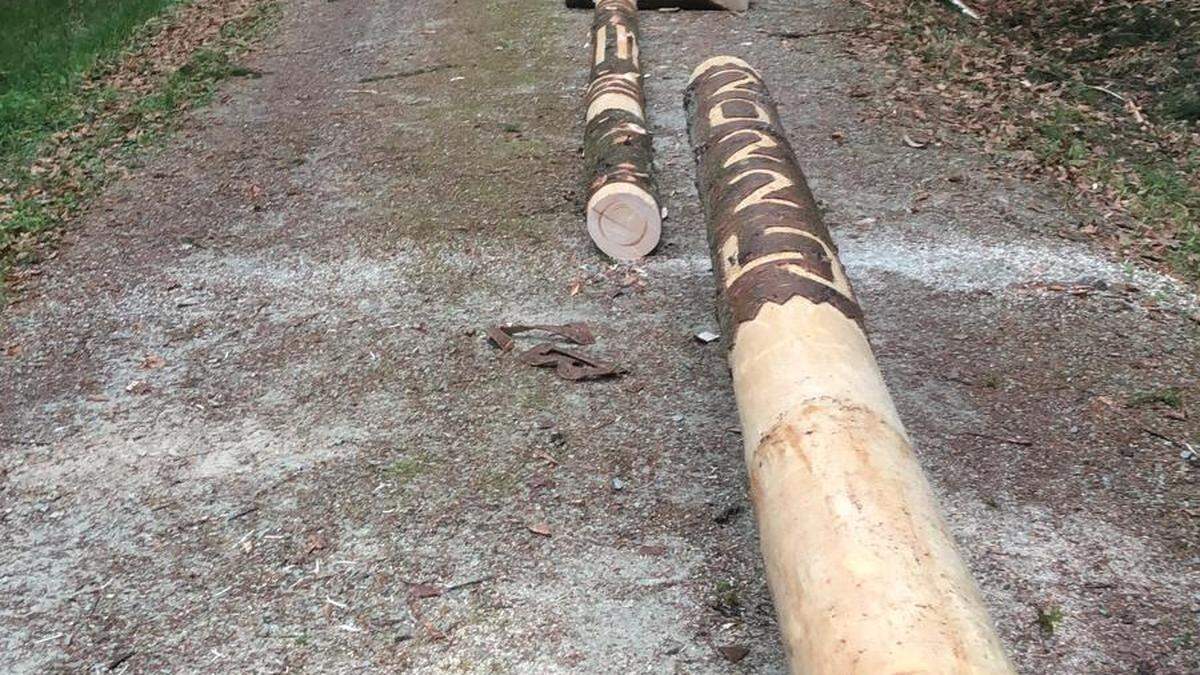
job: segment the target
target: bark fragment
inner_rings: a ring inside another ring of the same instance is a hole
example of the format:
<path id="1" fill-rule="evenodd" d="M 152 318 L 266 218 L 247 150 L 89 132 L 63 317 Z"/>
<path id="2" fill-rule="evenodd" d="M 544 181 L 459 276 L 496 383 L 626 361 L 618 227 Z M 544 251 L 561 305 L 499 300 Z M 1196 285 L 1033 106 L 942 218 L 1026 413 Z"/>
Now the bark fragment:
<path id="1" fill-rule="evenodd" d="M 544 343 L 535 346 L 517 356 L 521 362 L 537 367 L 553 367 L 557 375 L 565 380 L 580 381 L 602 379 L 622 376 L 627 370 L 613 364 L 593 359 L 576 351 L 568 350 L 551 343 Z"/>
<path id="2" fill-rule="evenodd" d="M 490 326 L 485 329 L 486 336 L 498 347 L 506 352 L 511 350 L 515 345 L 514 337 L 519 334 L 530 331 L 542 331 L 561 337 L 579 345 L 589 345 L 594 343 L 595 339 L 586 323 L 579 322 L 556 325 L 531 325 L 505 324 Z"/>

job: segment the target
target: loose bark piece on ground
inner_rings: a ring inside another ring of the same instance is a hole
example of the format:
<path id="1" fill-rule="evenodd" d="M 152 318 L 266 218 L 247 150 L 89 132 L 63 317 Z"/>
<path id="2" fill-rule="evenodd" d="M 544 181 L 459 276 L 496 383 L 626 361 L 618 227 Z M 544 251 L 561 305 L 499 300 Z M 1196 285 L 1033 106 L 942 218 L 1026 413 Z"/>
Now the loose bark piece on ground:
<path id="1" fill-rule="evenodd" d="M 518 334 L 534 330 L 546 332 L 562 337 L 578 345 L 589 345 L 594 343 L 595 339 L 586 323 L 575 322 L 570 324 L 552 325 L 497 325 L 486 328 L 485 332 L 490 340 L 503 351 L 510 351 L 515 345 L 514 337 Z"/>
<path id="2" fill-rule="evenodd" d="M 723 321 L 732 346 L 729 356 L 768 579 L 793 672 L 957 672 L 1009 674 L 1013 672 L 968 571 L 955 548 L 881 376 L 861 322 L 861 310 L 838 259 L 836 249 L 780 124 L 778 112 L 759 74 L 740 58 L 718 57 L 705 62 L 694 72 L 684 101 L 697 165 L 697 185 L 706 217 Z"/>
<path id="3" fill-rule="evenodd" d="M 592 30 L 591 83 L 588 89 L 584 149 L 588 180 L 587 227 L 590 236 L 601 251 L 617 260 L 630 261 L 643 257 L 656 247 L 661 236 L 662 218 L 652 171 L 653 152 L 650 134 L 647 130 L 639 55 L 637 8 L 634 0 L 600 0 L 596 6 Z"/>
<path id="4" fill-rule="evenodd" d="M 112 671 L 116 669 L 130 659 L 137 653 L 133 650 L 127 650 L 114 657 L 107 665 L 107 670 Z"/>
<path id="5" fill-rule="evenodd" d="M 409 591 L 411 597 L 421 599 L 441 596 L 446 590 L 442 587 L 437 585 L 420 583 L 410 586 Z"/>
<path id="6" fill-rule="evenodd" d="M 1162 433 L 1144 425 L 1138 425 L 1143 431 L 1152 436 L 1184 449 L 1189 452 L 1194 451 L 1191 445 L 1178 439 Z"/>
<path id="7" fill-rule="evenodd" d="M 494 578 L 493 574 L 485 576 L 445 587 L 444 593 L 448 593 L 482 584 Z"/>
<path id="8" fill-rule="evenodd" d="M 625 374 L 626 370 L 616 365 L 596 360 L 574 351 L 564 349 L 552 343 L 542 343 L 520 354 L 518 358 L 524 363 L 537 367 L 554 367 L 556 374 L 565 379 L 573 381 L 593 380 L 619 376 Z"/>
<path id="9" fill-rule="evenodd" d="M 723 658 L 732 663 L 737 663 L 743 660 L 749 653 L 749 649 L 743 645 L 727 645 L 716 648 Z"/>
<path id="10" fill-rule="evenodd" d="M 585 355 L 564 349 L 553 343 L 547 342 L 536 345 L 517 356 L 521 362 L 537 367 L 554 367 L 557 374 L 565 379 L 576 381 L 613 377 L 625 374 L 625 370 L 612 364 L 592 359 Z M 488 327 L 485 331 L 489 339 L 504 352 L 512 351 L 516 344 L 514 337 L 518 334 L 530 331 L 544 331 L 578 345 L 589 345 L 594 343 L 595 339 L 586 323 L 579 322 L 559 325 L 497 325 Z"/>

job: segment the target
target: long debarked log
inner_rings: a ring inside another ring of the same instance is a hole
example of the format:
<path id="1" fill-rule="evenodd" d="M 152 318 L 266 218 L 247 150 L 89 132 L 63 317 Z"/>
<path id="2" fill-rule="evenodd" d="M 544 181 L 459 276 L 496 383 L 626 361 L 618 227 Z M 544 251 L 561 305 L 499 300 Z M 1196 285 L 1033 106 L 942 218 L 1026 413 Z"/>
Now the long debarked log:
<path id="1" fill-rule="evenodd" d="M 637 0 L 638 9 L 662 9 L 675 8 L 689 10 L 711 10 L 744 11 L 748 9 L 749 0 Z M 594 0 L 564 0 L 566 8 L 575 9 L 592 9 L 595 5 Z"/>
<path id="2" fill-rule="evenodd" d="M 639 259 L 655 248 L 661 235 L 662 219 L 652 172 L 652 142 L 646 126 L 638 43 L 637 10 L 633 0 L 600 0 L 596 7 L 593 30 L 591 83 L 588 89 L 584 151 L 590 183 L 588 187 L 587 224 L 590 236 L 602 251 L 615 259 L 626 261 Z"/>
<path id="3" fill-rule="evenodd" d="M 881 376 L 862 325 L 860 309 L 762 79 L 747 63 L 731 57 L 717 57 L 702 64 L 693 74 L 684 100 L 697 164 L 697 184 L 706 218 L 726 335 L 733 339 L 729 357 L 767 575 L 792 671 L 805 674 L 962 673 L 1013 673 L 977 591 L 949 533 Z"/>

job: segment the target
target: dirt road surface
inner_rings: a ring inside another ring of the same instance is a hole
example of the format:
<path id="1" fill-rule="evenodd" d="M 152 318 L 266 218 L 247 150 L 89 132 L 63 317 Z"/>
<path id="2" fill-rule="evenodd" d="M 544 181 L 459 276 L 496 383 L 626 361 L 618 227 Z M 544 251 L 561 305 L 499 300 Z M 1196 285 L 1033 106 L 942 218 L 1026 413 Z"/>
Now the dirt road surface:
<path id="1" fill-rule="evenodd" d="M 287 0 L 280 29 L 247 63 L 263 77 L 229 82 L 215 105 L 191 115 L 177 136 L 102 196 L 0 325 L 0 659 L 6 672 L 109 670 L 124 672 L 782 672 L 785 666 L 758 557 L 723 346 L 693 341 L 695 331 L 713 328 L 712 282 L 679 99 L 691 67 L 715 52 L 737 53 L 759 66 L 770 84 L 861 296 L 882 367 L 1014 662 L 1026 673 L 1196 673 L 1200 594 L 1196 439 L 1200 366 L 1194 298 L 1167 279 L 1054 235 L 1077 217 L 1045 186 L 997 177 L 966 144 L 912 149 L 887 122 L 869 121 L 889 94 L 884 68 L 847 55 L 848 34 L 786 40 L 770 31 L 843 29 L 864 20 L 843 2 L 763 0 L 745 17 L 711 13 L 645 13 L 643 51 L 668 228 L 658 254 L 633 270 L 610 270 L 585 239 L 581 215 L 580 136 L 589 13 L 564 11 L 560 2 Z M 589 321 L 600 340 L 594 350 L 631 369 L 617 381 L 573 384 L 500 355 L 481 328 L 499 322 Z M 1183 390 L 1183 411 L 1157 400 L 1172 386 Z M 734 664 L 727 645 L 750 649 Z"/>

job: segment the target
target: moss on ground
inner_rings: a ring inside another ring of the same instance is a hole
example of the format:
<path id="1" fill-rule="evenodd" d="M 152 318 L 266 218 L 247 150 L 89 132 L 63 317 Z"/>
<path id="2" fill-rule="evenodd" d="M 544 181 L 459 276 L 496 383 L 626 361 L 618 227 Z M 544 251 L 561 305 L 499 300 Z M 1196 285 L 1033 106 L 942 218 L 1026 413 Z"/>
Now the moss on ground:
<path id="1" fill-rule="evenodd" d="M 444 63 L 470 64 L 470 69 L 462 71 L 465 82 L 450 82 L 447 95 L 411 110 L 407 124 L 382 141 L 392 154 L 406 157 L 405 173 L 397 176 L 390 189 L 398 196 L 381 216 L 399 225 L 400 233 L 426 244 L 439 245 L 482 231 L 521 241 L 546 241 L 558 230 L 554 218 L 547 215 L 545 177 L 529 174 L 528 167 L 545 163 L 547 157 L 558 156 L 567 171 L 574 159 L 569 150 L 554 143 L 550 136 L 559 133 L 568 120 L 546 120 L 543 115 L 558 107 L 539 104 L 544 82 L 561 80 L 561 70 L 571 66 L 562 59 L 555 35 L 563 29 L 564 18 L 556 6 L 538 3 L 531 7 L 490 0 L 484 10 L 462 8 L 464 22 L 478 38 L 470 43 L 450 43 L 442 57 Z M 438 138 L 415 139 L 408 126 L 440 128 Z"/>

